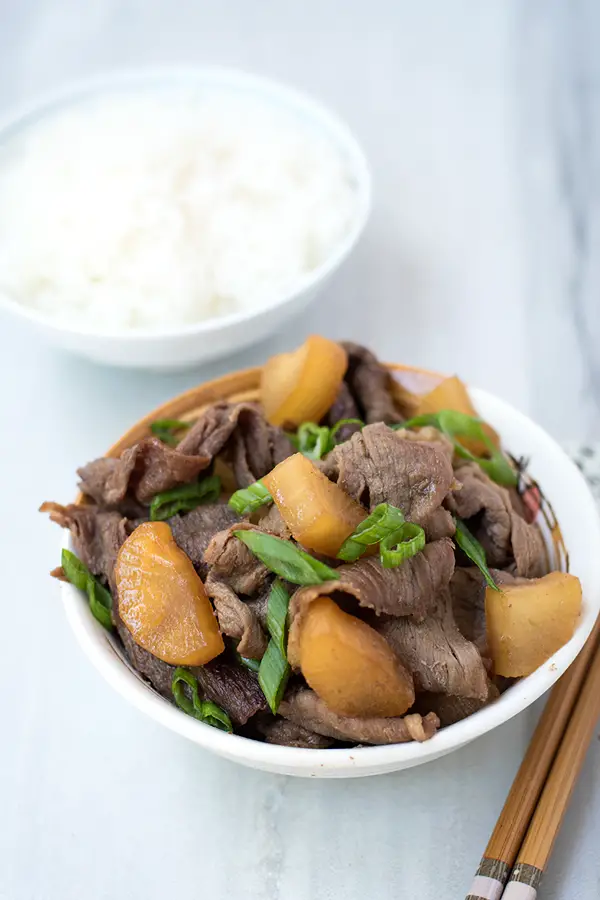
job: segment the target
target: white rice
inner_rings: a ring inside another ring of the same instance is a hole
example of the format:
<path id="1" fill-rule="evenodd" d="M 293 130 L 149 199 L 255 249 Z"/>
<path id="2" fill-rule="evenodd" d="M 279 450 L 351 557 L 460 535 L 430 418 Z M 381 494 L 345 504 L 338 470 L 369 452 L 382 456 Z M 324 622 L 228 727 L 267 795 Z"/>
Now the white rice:
<path id="1" fill-rule="evenodd" d="M 352 227 L 357 210 L 357 194 L 344 160 L 332 144 L 275 107 L 221 93 L 196 93 L 181 89 L 106 94 L 62 109 L 31 126 L 0 148 L 0 288 L 21 303 L 68 324 L 113 331 L 179 325 L 266 305 L 292 289 L 301 277 L 323 262 Z"/>

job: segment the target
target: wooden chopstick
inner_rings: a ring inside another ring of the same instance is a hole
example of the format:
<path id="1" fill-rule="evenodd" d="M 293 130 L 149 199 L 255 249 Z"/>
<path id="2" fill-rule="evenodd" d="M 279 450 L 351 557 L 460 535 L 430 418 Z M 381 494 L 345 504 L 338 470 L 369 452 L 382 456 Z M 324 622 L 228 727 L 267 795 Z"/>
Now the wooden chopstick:
<path id="1" fill-rule="evenodd" d="M 574 787 L 580 772 L 600 715 L 600 647 L 598 647 L 592 660 L 574 709 L 519 853 L 508 883 L 502 895 L 502 900 L 535 900 L 540 880 L 549 859 Z"/>
<path id="2" fill-rule="evenodd" d="M 596 648 L 600 641 L 600 616 L 586 643 L 575 660 L 553 689 L 537 726 L 525 757 L 519 769 L 489 841 L 466 900 L 499 900 L 506 884 L 526 833 L 574 707 Z"/>

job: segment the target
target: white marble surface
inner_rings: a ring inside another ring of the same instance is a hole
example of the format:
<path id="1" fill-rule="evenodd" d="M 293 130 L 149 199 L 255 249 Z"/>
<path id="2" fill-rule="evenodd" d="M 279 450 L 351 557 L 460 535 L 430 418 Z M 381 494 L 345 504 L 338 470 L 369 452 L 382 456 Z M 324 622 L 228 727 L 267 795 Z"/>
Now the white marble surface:
<path id="1" fill-rule="evenodd" d="M 309 330 L 362 339 L 386 357 L 454 371 L 518 404 L 563 440 L 600 438 L 600 266 L 599 7 L 595 0 L 505 0 L 434 2 L 334 0 L 195 0 L 0 0 L 0 109 L 70 78 L 112 67 L 150 62 L 191 61 L 233 64 L 283 78 L 315 92 L 345 116 L 365 144 L 375 175 L 375 209 L 365 239 L 347 266 L 307 317 L 262 346 L 199 372 L 163 377 L 104 370 L 49 350 L 19 324 L 1 317 L 2 465 L 3 636 L 0 660 L 0 900 L 157 900 L 177 896 L 257 900 L 460 899 L 464 894 L 528 741 L 536 711 L 530 712 L 453 756 L 398 775 L 350 782 L 308 782 L 256 773 L 219 761 L 141 717 L 116 696 L 87 663 L 71 637 L 46 573 L 57 561 L 58 534 L 34 511 L 41 500 L 72 497 L 75 466 L 107 447 L 133 419 L 184 387 L 297 343 Z M 542 890 L 546 900 L 596 900 L 600 894 L 600 743 L 594 741 Z"/>

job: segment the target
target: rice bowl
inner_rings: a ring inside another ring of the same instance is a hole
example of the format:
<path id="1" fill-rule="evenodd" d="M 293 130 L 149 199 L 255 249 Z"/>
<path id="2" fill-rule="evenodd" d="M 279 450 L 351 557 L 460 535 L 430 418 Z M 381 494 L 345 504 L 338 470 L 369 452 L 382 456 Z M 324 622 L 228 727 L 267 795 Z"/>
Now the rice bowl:
<path id="1" fill-rule="evenodd" d="M 55 202 L 45 204 L 36 250 L 13 235 L 16 203 L 11 203 L 0 247 L 0 301 L 8 310 L 33 323 L 58 345 L 102 362 L 144 368 L 182 368 L 216 357 L 264 337 L 312 300 L 318 289 L 353 247 L 365 223 L 370 201 L 369 177 L 364 156 L 344 125 L 313 101 L 292 90 L 260 78 L 220 69 L 169 69 L 103 77 L 62 92 L 8 119 L 0 130 L 0 143 L 6 156 L 30 134 L 35 155 L 35 137 L 44 121 L 54 136 L 46 135 L 39 151 L 53 147 L 47 168 L 57 170 L 57 151 L 72 128 L 67 119 L 78 106 L 105 129 L 112 116 L 125 120 L 133 102 L 146 125 L 146 133 L 161 137 L 151 114 L 156 97 L 178 97 L 179 108 L 164 111 L 180 129 L 180 137 L 161 142 L 169 160 L 162 186 L 154 163 L 135 188 L 130 179 L 138 144 L 132 136 L 127 163 L 127 148 L 110 147 L 73 173 L 61 173 L 60 191 L 71 196 L 69 221 L 62 221 Z M 238 153 L 235 163 L 207 193 L 198 167 L 183 201 L 170 206 L 164 202 L 173 184 L 185 179 L 189 157 L 180 152 L 189 138 L 189 113 L 202 106 L 213 125 L 211 149 L 196 127 L 190 145 L 205 146 L 204 165 L 218 169 L 219 145 L 227 157 L 243 137 L 253 139 L 253 158 L 268 166 L 262 174 Z M 78 204 L 76 187 L 99 169 L 100 192 L 82 191 L 82 198 L 100 196 L 97 216 L 87 216 L 84 236 L 77 226 L 86 208 Z M 29 222 L 39 190 L 27 194 L 26 167 L 4 195 L 23 197 Z M 186 230 L 186 209 L 200 209 L 209 200 L 210 216 L 200 211 L 193 229 Z M 201 234 L 209 237 L 206 255 L 193 252 Z M 117 106 L 100 112 L 102 96 L 117 98 Z M 257 187 L 262 206 L 247 201 L 250 186 Z M 116 217 L 119 235 L 107 237 L 106 223 Z M 332 205 L 329 191 L 333 171 L 337 201 Z M 35 163 L 39 184 L 45 183 L 44 168 Z M 115 209 L 114 198 L 124 194 L 122 210 Z M 214 214 L 216 193 L 225 203 Z M 281 139 L 278 150 L 273 139 L 264 137 L 277 133 Z M 56 314 L 57 284 L 60 289 L 60 312 Z"/>

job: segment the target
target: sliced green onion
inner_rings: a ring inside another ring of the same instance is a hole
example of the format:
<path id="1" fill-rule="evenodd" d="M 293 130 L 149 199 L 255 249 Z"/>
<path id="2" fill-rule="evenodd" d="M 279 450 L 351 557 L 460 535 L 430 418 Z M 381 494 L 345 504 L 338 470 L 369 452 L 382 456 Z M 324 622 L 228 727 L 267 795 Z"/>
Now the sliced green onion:
<path id="1" fill-rule="evenodd" d="M 109 631 L 113 629 L 113 624 L 111 612 L 112 606 L 112 598 L 108 590 L 101 585 L 98 581 L 92 580 L 88 587 L 88 594 L 90 610 L 96 619 Z"/>
<path id="2" fill-rule="evenodd" d="M 481 544 L 472 534 L 464 522 L 461 518 L 455 517 L 456 530 L 455 535 L 456 542 L 461 549 L 465 554 L 480 570 L 490 588 L 498 591 L 500 590 L 494 581 L 488 567 L 485 552 Z"/>
<path id="3" fill-rule="evenodd" d="M 297 431 L 298 449 L 305 456 L 310 459 L 317 460 L 322 458 L 329 451 L 330 437 L 330 429 L 326 426 L 320 426 L 312 422 L 304 422 L 299 426 Z"/>
<path id="4" fill-rule="evenodd" d="M 493 481 L 504 486 L 516 486 L 518 481 L 518 475 L 500 449 L 496 447 L 483 428 L 485 424 L 482 420 L 454 410 L 443 410 L 437 413 L 421 415 L 409 420 L 398 427 L 403 428 L 416 428 L 431 425 L 437 428 L 453 442 L 454 449 L 458 456 L 477 463 Z M 476 456 L 463 445 L 460 440 L 460 436 L 474 439 L 483 442 L 489 451 L 489 458 Z"/>
<path id="5" fill-rule="evenodd" d="M 269 596 L 267 608 L 267 626 L 271 637 L 265 653 L 260 663 L 258 674 L 259 683 L 272 712 L 276 714 L 285 690 L 291 670 L 287 660 L 287 616 L 290 596 L 278 579 L 273 584 Z"/>
<path id="6" fill-rule="evenodd" d="M 273 535 L 258 531 L 240 529 L 233 532 L 252 552 L 269 569 L 282 578 L 295 584 L 303 585 L 316 584 L 329 580 L 337 580 L 337 572 L 298 548 L 290 540 L 284 540 Z"/>
<path id="7" fill-rule="evenodd" d="M 260 668 L 260 660 L 251 658 L 242 657 L 238 652 L 237 656 L 238 660 L 242 666 L 255 673 L 258 673 Z"/>
<path id="8" fill-rule="evenodd" d="M 110 631 L 113 627 L 111 611 L 113 601 L 110 592 L 92 574 L 79 558 L 67 549 L 62 549 L 61 564 L 66 577 L 78 589 L 87 593 L 91 613 L 103 627 Z"/>
<path id="9" fill-rule="evenodd" d="M 151 430 L 155 430 L 168 429 L 173 431 L 178 430 L 186 430 L 191 427 L 192 423 L 188 421 L 170 418 L 165 418 L 163 419 L 155 420 L 151 426 Z"/>
<path id="10" fill-rule="evenodd" d="M 363 428 L 365 423 L 361 420 L 356 418 L 341 419 L 331 428 L 308 421 L 301 424 L 295 434 L 287 433 L 287 436 L 297 450 L 307 457 L 314 460 L 321 459 L 336 446 L 335 437 L 340 428 L 349 424 L 356 424 Z"/>
<path id="11" fill-rule="evenodd" d="M 237 514 L 241 516 L 249 514 L 255 511 L 264 505 L 272 502 L 272 498 L 267 488 L 263 485 L 261 481 L 257 481 L 246 488 L 236 491 L 229 499 L 228 504 Z"/>
<path id="12" fill-rule="evenodd" d="M 181 667 L 177 667 L 173 675 L 171 687 L 176 704 L 189 715 L 207 724 L 229 733 L 233 731 L 232 724 L 228 714 L 213 702 L 199 699 L 198 682 L 189 671 Z M 185 689 L 185 685 L 190 689 L 191 700 Z"/>
<path id="13" fill-rule="evenodd" d="M 202 711 L 203 721 L 207 724 L 220 730 L 230 733 L 233 731 L 231 720 L 227 713 L 220 707 L 212 701 L 206 700 L 202 702 Z"/>
<path id="14" fill-rule="evenodd" d="M 261 661 L 258 676 L 259 683 L 272 712 L 276 714 L 287 685 L 291 670 L 286 658 L 282 653 L 276 641 L 273 637 L 269 642 L 267 649 Z"/>
<path id="15" fill-rule="evenodd" d="M 384 568 L 395 568 L 421 551 L 425 545 L 425 533 L 422 527 L 413 523 L 405 522 L 397 531 L 387 536 L 381 541 L 380 548 L 381 563 Z"/>
<path id="16" fill-rule="evenodd" d="M 390 504 L 382 503 L 377 505 L 369 516 L 359 524 L 353 533 L 344 542 L 338 553 L 338 558 L 348 562 L 356 561 L 365 551 L 367 546 L 376 544 L 397 530 L 405 521 L 402 511 Z"/>
<path id="17" fill-rule="evenodd" d="M 204 478 L 200 481 L 178 486 L 172 489 L 157 494 L 153 499 L 150 506 L 150 521 L 162 521 L 180 513 L 189 511 L 201 504 L 218 500 L 221 490 L 221 481 L 219 476 L 213 475 Z"/>
<path id="18" fill-rule="evenodd" d="M 276 643 L 284 657 L 286 656 L 287 636 L 287 617 L 290 597 L 280 580 L 276 579 L 271 588 L 268 600 L 266 621 L 268 630 L 271 636 Z"/>
<path id="19" fill-rule="evenodd" d="M 63 549 L 61 556 L 61 565 L 68 580 L 81 591 L 87 592 L 89 579 L 93 577 L 88 569 L 77 556 L 67 549 Z"/>
<path id="20" fill-rule="evenodd" d="M 171 446 L 176 446 L 178 442 L 175 432 L 186 430 L 190 428 L 192 423 L 181 420 L 173 419 L 161 419 L 154 422 L 150 425 L 151 433 L 165 443 Z"/>
<path id="21" fill-rule="evenodd" d="M 198 692 L 198 685 L 196 679 L 185 669 L 178 667 L 174 672 L 171 684 L 172 693 L 176 703 L 183 711 L 192 716 L 201 719 L 201 702 Z M 191 689 L 192 698 L 188 697 L 183 685 L 187 685 Z"/>
<path id="22" fill-rule="evenodd" d="M 361 429 L 366 425 L 361 419 L 355 418 L 340 419 L 331 429 L 329 437 L 329 450 L 333 449 L 336 443 L 335 440 L 335 436 L 340 429 L 346 425 L 356 424 L 360 426 Z"/>

